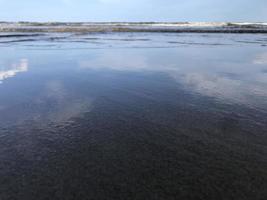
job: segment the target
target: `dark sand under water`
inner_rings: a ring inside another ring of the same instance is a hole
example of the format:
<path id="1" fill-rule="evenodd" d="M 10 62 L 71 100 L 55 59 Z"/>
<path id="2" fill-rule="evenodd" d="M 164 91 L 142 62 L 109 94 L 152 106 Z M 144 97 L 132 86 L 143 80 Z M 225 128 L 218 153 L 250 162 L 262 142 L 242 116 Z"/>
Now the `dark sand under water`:
<path id="1" fill-rule="evenodd" d="M 267 36 L 263 34 L 180 34 L 146 33 L 72 34 L 71 33 L 22 35 L 22 33 L 13 33 L 6 37 L 0 37 L 0 200 L 83 199 L 141 199 L 206 199 L 267 199 Z"/>

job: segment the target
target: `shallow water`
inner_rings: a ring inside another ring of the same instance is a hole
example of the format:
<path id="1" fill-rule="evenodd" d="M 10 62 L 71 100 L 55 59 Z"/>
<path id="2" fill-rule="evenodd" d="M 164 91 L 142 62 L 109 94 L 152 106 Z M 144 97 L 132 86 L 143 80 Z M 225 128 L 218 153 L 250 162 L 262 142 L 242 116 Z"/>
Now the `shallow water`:
<path id="1" fill-rule="evenodd" d="M 267 34 L 172 34 L 154 33 L 56 34 L 20 35 L 12 33 L 12 37 L 0 36 L 0 199 L 180 199 L 264 199 L 267 193 Z"/>

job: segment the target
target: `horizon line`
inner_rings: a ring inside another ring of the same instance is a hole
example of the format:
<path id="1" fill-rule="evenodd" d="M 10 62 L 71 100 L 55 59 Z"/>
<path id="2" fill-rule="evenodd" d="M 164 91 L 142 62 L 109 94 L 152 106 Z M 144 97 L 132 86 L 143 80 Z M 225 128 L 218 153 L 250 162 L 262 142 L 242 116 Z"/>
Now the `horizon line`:
<path id="1" fill-rule="evenodd" d="M 63 21 L 65 20 L 61 21 L 32 21 L 24 20 L 18 21 L 4 20 L 0 20 L 0 23 L 6 22 L 11 23 L 267 23 L 267 19 L 266 21 L 228 21 Z"/>

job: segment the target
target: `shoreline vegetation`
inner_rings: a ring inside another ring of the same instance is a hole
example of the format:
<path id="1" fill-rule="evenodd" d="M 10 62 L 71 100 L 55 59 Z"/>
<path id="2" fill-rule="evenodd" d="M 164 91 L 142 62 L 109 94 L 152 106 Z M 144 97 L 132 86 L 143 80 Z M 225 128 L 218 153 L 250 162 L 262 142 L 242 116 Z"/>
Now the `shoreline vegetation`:
<path id="1" fill-rule="evenodd" d="M 88 32 L 154 32 L 179 33 L 183 32 L 196 33 L 267 33 L 267 23 L 250 23 L 214 22 L 174 22 L 170 23 L 164 22 L 88 22 L 46 22 L 42 23 L 38 22 L 0 22 L 0 32 L 45 32 Z"/>

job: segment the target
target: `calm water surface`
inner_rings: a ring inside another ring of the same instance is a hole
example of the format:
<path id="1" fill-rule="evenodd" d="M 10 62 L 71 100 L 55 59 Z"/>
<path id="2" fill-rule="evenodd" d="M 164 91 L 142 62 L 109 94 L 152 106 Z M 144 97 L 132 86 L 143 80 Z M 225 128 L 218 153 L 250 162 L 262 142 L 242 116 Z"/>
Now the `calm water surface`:
<path id="1" fill-rule="evenodd" d="M 111 33 L 109 34 L 48 34 L 16 37 L 0 37 L 0 200 L 59 199 L 229 199 L 267 199 L 267 35 L 231 34 L 203 34 Z"/>

